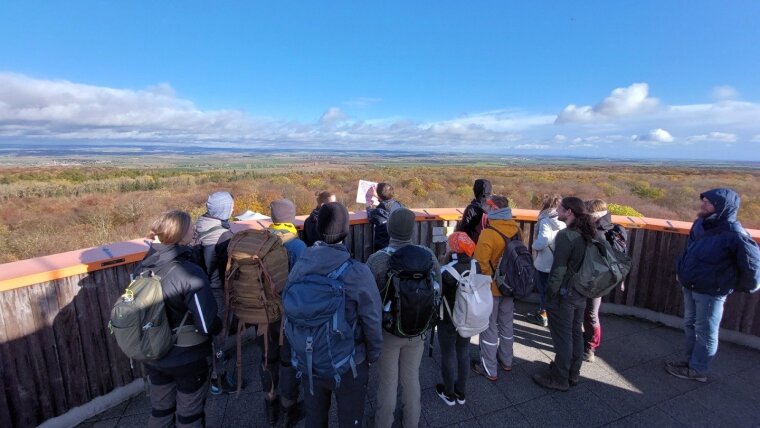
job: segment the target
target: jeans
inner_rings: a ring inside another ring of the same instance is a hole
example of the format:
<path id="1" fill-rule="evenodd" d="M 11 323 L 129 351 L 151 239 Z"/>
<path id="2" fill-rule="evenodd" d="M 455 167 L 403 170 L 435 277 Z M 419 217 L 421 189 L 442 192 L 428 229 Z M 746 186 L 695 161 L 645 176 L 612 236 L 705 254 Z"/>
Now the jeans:
<path id="1" fill-rule="evenodd" d="M 479 335 L 481 362 L 486 373 L 490 376 L 498 376 L 497 363 L 498 362 L 505 366 L 511 366 L 513 358 L 513 345 L 514 341 L 513 334 L 514 330 L 513 326 L 514 312 L 514 297 L 493 296 L 493 307 L 489 322 L 488 328 Z"/>
<path id="2" fill-rule="evenodd" d="M 602 331 L 599 316 L 599 311 L 602 299 L 601 296 L 597 298 L 591 298 L 587 299 L 583 325 L 585 349 L 595 351 L 600 346 L 601 340 L 601 335 Z"/>
<path id="3" fill-rule="evenodd" d="M 695 292 L 683 287 L 684 302 L 685 359 L 689 364 L 690 368 L 701 374 L 707 374 L 709 365 L 717 353 L 719 328 L 726 296 L 713 296 Z"/>
<path id="4" fill-rule="evenodd" d="M 357 365 L 357 378 L 353 377 L 350 369 L 342 375 L 340 386 L 336 389 L 334 379 L 324 379 L 315 376 L 313 380 L 314 386 L 314 394 L 309 393 L 308 378 L 303 381 L 304 389 L 305 427 L 310 428 L 328 428 L 328 418 L 332 396 L 334 392 L 337 402 L 338 424 L 339 428 L 358 427 L 363 426 L 368 380 L 369 364 L 365 361 Z"/>
<path id="5" fill-rule="evenodd" d="M 586 302 L 586 298 L 573 290 L 568 290 L 568 294 L 561 296 L 556 296 L 551 300 L 547 302 L 547 310 L 549 321 L 549 327 L 555 352 L 555 356 L 553 368 L 554 374 L 563 379 L 568 380 L 570 375 L 579 373 L 581 368 L 584 346 L 582 327 Z"/>
<path id="6" fill-rule="evenodd" d="M 401 384 L 402 392 L 401 397 L 403 418 L 402 422 L 404 427 L 413 428 L 418 426 L 421 411 L 419 369 L 425 347 L 425 343 L 422 336 L 411 338 L 401 338 L 383 331 L 383 345 L 381 355 L 377 363 L 379 380 L 375 412 L 375 428 L 390 428 L 394 421 L 394 412 L 396 407 L 398 392 L 398 384 Z"/>
<path id="7" fill-rule="evenodd" d="M 546 288 L 549 276 L 549 272 L 543 272 L 536 270 L 536 281 L 535 279 L 536 288 L 539 294 L 540 302 L 539 311 L 542 311 L 546 309 Z"/>
<path id="8" fill-rule="evenodd" d="M 437 329 L 438 339 L 441 351 L 441 370 L 446 394 L 453 395 L 455 392 L 463 395 L 466 391 L 466 384 L 469 373 L 469 355 L 468 350 L 470 342 L 470 338 L 466 338 L 459 336 L 454 325 L 450 322 L 442 321 L 438 323 Z"/>

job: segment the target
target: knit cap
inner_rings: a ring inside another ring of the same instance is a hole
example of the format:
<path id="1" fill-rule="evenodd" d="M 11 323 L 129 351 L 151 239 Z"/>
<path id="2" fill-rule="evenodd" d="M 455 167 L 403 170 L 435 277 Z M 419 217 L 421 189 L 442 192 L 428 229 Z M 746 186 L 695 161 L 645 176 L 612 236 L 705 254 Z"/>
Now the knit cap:
<path id="1" fill-rule="evenodd" d="M 471 257 L 474 253 L 476 245 L 468 235 L 464 232 L 453 232 L 448 238 L 448 242 L 451 252 L 456 253 L 463 253 Z"/>
<path id="2" fill-rule="evenodd" d="M 233 196 L 228 192 L 224 191 L 220 191 L 211 194 L 207 200 L 206 206 L 208 215 L 211 217 L 222 220 L 227 220 L 232 216 L 233 202 Z"/>
<path id="3" fill-rule="evenodd" d="M 345 206 L 337 202 L 331 202 L 323 205 L 319 210 L 317 220 L 317 227 L 318 233 L 321 237 L 323 242 L 330 244 L 335 244 L 343 241 L 348 234 L 349 230 L 349 216 L 348 211 Z"/>
<path id="4" fill-rule="evenodd" d="M 293 202 L 287 199 L 282 199 L 274 201 L 270 204 L 271 216 L 273 223 L 294 223 L 295 220 L 296 208 Z"/>
<path id="5" fill-rule="evenodd" d="M 415 225 L 415 214 L 410 210 L 406 208 L 399 208 L 392 212 L 387 222 L 387 230 L 390 238 L 403 242 L 411 241 L 413 232 Z"/>

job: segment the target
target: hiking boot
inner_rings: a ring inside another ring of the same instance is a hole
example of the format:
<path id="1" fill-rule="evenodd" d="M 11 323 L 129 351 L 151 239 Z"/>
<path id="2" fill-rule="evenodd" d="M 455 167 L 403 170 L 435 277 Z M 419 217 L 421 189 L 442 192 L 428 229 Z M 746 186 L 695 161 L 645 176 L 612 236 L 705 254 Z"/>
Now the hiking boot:
<path id="1" fill-rule="evenodd" d="M 584 351 L 583 358 L 584 361 L 591 363 L 595 362 L 595 353 L 594 349 L 589 348 Z"/>
<path id="2" fill-rule="evenodd" d="M 445 392 L 445 386 L 442 384 L 436 384 L 436 391 L 437 395 L 441 398 L 444 403 L 449 406 L 454 406 L 457 402 L 456 395 L 450 395 Z"/>
<path id="3" fill-rule="evenodd" d="M 491 376 L 487 373 L 485 369 L 479 361 L 472 361 L 471 364 L 471 369 L 477 374 L 483 376 L 490 381 L 495 381 L 497 380 L 497 376 Z"/>
<path id="4" fill-rule="evenodd" d="M 525 318 L 531 323 L 544 327 L 548 327 L 548 319 L 546 311 L 542 310 L 535 313 L 528 313 Z"/>
<path id="5" fill-rule="evenodd" d="M 210 391 L 212 395 L 232 394 L 237 392 L 237 385 L 235 379 L 231 376 L 225 373 L 210 381 Z"/>
<path id="6" fill-rule="evenodd" d="M 499 367 L 503 370 L 507 372 L 513 371 L 512 370 L 512 366 L 504 364 L 499 359 L 498 363 Z"/>
<path id="7" fill-rule="evenodd" d="M 296 426 L 300 420 L 302 420 L 305 416 L 303 401 L 300 401 L 288 407 L 281 407 L 284 414 L 284 428 L 292 428 Z"/>
<path id="8" fill-rule="evenodd" d="M 570 373 L 568 381 L 570 387 L 571 386 L 577 386 L 579 382 L 580 374 L 581 373 Z"/>
<path id="9" fill-rule="evenodd" d="M 280 408 L 279 401 L 276 397 L 275 399 L 271 400 L 264 399 L 265 411 L 266 416 L 270 426 L 273 426 L 277 424 L 279 418 L 279 414 Z"/>
<path id="10" fill-rule="evenodd" d="M 685 367 L 680 367 L 666 366 L 666 371 L 673 376 L 682 379 L 690 380 L 694 380 L 700 382 L 707 382 L 707 376 L 699 373 L 687 366 Z"/>
<path id="11" fill-rule="evenodd" d="M 532 377 L 533 381 L 539 385 L 545 388 L 558 390 L 564 392 L 569 390 L 569 384 L 568 380 L 561 379 L 550 372 L 542 372 L 544 373 L 534 374 Z"/>
<path id="12" fill-rule="evenodd" d="M 461 405 L 463 405 L 466 403 L 465 394 L 463 393 L 457 392 L 455 389 L 455 392 L 456 402 Z"/>

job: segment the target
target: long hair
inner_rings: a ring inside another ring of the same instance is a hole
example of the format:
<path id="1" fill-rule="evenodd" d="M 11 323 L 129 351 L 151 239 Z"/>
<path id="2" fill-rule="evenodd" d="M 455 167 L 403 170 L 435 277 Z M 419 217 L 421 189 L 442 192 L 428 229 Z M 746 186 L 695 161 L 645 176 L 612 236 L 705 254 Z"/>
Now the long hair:
<path id="1" fill-rule="evenodd" d="M 540 212 L 548 209 L 556 209 L 560 204 L 563 198 L 558 194 L 543 194 L 541 200 L 541 205 Z"/>
<path id="2" fill-rule="evenodd" d="M 173 244 L 181 242 L 188 230 L 192 224 L 191 216 L 186 212 L 178 210 L 172 210 L 164 213 L 160 216 L 152 223 L 148 237 L 151 241 L 156 238 L 163 244 Z"/>
<path id="3" fill-rule="evenodd" d="M 564 209 L 572 212 L 575 218 L 571 226 L 579 231 L 586 241 L 590 241 L 596 236 L 596 228 L 594 220 L 586 211 L 584 202 L 580 198 L 574 197 L 566 197 L 561 200 L 561 205 Z"/>

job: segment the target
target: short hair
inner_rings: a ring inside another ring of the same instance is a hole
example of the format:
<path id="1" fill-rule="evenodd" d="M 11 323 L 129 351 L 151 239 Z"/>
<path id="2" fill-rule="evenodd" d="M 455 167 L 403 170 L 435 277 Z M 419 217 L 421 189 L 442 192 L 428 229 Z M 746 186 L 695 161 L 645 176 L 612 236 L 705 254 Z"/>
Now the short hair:
<path id="1" fill-rule="evenodd" d="M 388 183 L 382 182 L 377 185 L 377 191 L 378 197 L 381 201 L 385 201 L 394 198 L 394 189 L 392 185 Z"/>
<path id="2" fill-rule="evenodd" d="M 151 224 L 150 231 L 148 238 L 152 240 L 157 238 L 162 244 L 173 244 L 181 242 L 185 235 L 192 225 L 192 221 L 191 217 L 187 212 L 178 210 L 172 210 L 162 214 Z"/>
<path id="3" fill-rule="evenodd" d="M 330 202 L 331 197 L 332 199 L 336 195 L 332 192 L 327 191 L 323 191 L 321 192 L 317 192 L 316 195 L 317 199 L 317 203 L 320 205 Z"/>
<path id="4" fill-rule="evenodd" d="M 489 201 L 498 208 L 500 209 L 509 207 L 509 200 L 506 196 L 500 195 L 493 195 L 489 197 Z"/>
<path id="5" fill-rule="evenodd" d="M 540 210 L 542 211 L 548 209 L 556 209 L 560 204 L 562 199 L 561 195 L 557 194 L 543 194 L 541 200 L 541 206 Z"/>
<path id="6" fill-rule="evenodd" d="M 585 207 L 587 212 L 591 213 L 598 212 L 607 211 L 608 209 L 607 203 L 605 201 L 597 199 L 589 200 L 584 202 Z"/>

